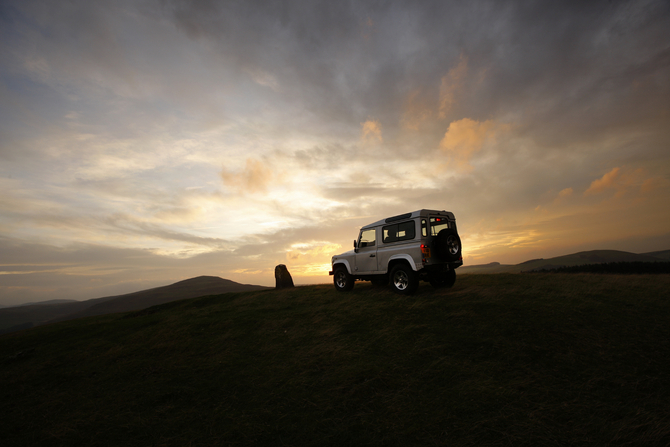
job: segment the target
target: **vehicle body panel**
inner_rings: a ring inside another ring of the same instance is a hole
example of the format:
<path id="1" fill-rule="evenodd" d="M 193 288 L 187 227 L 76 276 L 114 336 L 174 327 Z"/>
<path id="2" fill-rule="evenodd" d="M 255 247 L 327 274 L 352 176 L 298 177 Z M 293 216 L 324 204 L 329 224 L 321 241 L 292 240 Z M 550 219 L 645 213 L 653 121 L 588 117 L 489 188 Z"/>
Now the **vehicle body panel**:
<path id="1" fill-rule="evenodd" d="M 435 256 L 438 230 L 448 228 L 457 233 L 456 221 L 453 212 L 423 209 L 384 219 L 361 227 L 358 238 L 354 243 L 355 249 L 332 257 L 333 272 L 339 264 L 346 266 L 348 271 L 355 279 L 370 280 L 388 273 L 398 263 L 406 263 L 414 271 L 420 274 L 421 279 L 427 280 L 432 274 L 456 269 L 463 264 L 462 258 L 446 261 Z"/>

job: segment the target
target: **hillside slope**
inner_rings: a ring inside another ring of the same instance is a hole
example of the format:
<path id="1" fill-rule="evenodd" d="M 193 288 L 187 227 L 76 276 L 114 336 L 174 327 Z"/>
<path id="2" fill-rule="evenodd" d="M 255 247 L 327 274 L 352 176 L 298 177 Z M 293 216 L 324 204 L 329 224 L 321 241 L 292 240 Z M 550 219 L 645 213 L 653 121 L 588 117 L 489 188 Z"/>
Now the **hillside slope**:
<path id="1" fill-rule="evenodd" d="M 62 303 L 42 303 L 4 309 L 0 309 L 0 334 L 53 322 L 64 321 L 89 316 L 138 310 L 176 300 L 223 293 L 259 290 L 267 288 L 260 286 L 241 284 L 214 276 L 201 276 L 181 281 L 169 285 L 122 295 L 106 297 L 88 300 Z"/>
<path id="2" fill-rule="evenodd" d="M 210 276 L 200 276 L 175 283 L 170 285 L 136 292 L 116 297 L 99 302 L 79 312 L 52 320 L 51 322 L 62 321 L 76 318 L 145 309 L 149 307 L 177 300 L 224 293 L 251 291 L 267 289 L 268 287 L 242 284 L 218 277 Z"/>
<path id="3" fill-rule="evenodd" d="M 3 446 L 229 445 L 343 446 L 508 445 L 630 445 L 663 446 L 670 444 L 667 404 L 670 399 L 670 327 L 669 276 L 616 276 L 543 274 L 523 275 L 462 275 L 450 291 L 422 285 L 416 296 L 405 298 L 367 284 L 357 284 L 351 293 L 337 293 L 332 286 L 314 286 L 213 296 L 177 301 L 135 312 L 80 319 L 0 336 L 0 418 L 3 422 Z"/>
<path id="4" fill-rule="evenodd" d="M 670 261 L 670 250 L 665 250 L 663 251 L 657 251 L 648 253 L 644 253 L 644 255 L 653 257 L 661 260 Z"/>
<path id="5" fill-rule="evenodd" d="M 463 266 L 458 269 L 459 273 L 517 273 L 538 270 L 549 270 L 561 267 L 567 267 L 590 264 L 621 262 L 653 262 L 668 261 L 670 258 L 670 251 L 663 251 L 641 254 L 637 254 L 623 251 L 613 250 L 593 250 L 545 259 L 537 259 L 526 261 L 522 263 L 514 265 L 506 265 L 497 263 L 493 263 L 481 265 Z"/>

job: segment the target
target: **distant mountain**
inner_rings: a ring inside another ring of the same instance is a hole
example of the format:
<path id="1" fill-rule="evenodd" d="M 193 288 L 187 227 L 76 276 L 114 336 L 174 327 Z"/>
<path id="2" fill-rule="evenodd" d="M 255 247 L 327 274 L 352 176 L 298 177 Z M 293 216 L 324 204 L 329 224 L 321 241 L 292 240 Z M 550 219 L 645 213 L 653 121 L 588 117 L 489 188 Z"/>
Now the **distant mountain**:
<path id="1" fill-rule="evenodd" d="M 622 251 L 612 250 L 592 250 L 546 259 L 537 259 L 526 261 L 522 263 L 514 265 L 507 265 L 496 263 L 481 265 L 463 266 L 458 269 L 458 273 L 516 273 L 540 270 L 549 270 L 564 267 L 568 267 L 589 264 L 595 264 L 617 262 L 661 262 L 670 260 L 670 250 L 661 251 L 641 254 L 636 254 Z"/>
<path id="2" fill-rule="evenodd" d="M 0 305 L 0 308 L 19 307 L 21 307 L 33 305 L 46 305 L 57 304 L 70 303 L 74 303 L 78 302 L 77 300 L 63 299 L 53 299 L 55 300 L 51 300 L 36 302 L 32 302 L 24 303 L 16 305 L 4 306 Z"/>
<path id="3" fill-rule="evenodd" d="M 643 255 L 650 256 L 661 259 L 665 261 L 669 261 L 670 259 L 670 250 L 665 250 L 663 251 L 659 251 L 647 253 L 643 253 L 645 254 Z"/>
<path id="4" fill-rule="evenodd" d="M 11 332 L 53 322 L 69 320 L 88 316 L 139 310 L 156 305 L 178 300 L 225 293 L 259 290 L 268 288 L 263 286 L 241 284 L 233 281 L 212 276 L 202 276 L 185 280 L 166 286 L 115 296 L 79 301 L 59 303 L 49 302 L 0 309 L 0 334 Z"/>

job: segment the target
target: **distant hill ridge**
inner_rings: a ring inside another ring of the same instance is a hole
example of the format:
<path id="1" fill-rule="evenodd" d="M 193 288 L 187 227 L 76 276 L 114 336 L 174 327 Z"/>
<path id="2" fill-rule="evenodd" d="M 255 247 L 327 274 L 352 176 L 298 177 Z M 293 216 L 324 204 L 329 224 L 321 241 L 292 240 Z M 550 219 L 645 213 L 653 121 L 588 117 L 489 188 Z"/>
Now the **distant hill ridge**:
<path id="1" fill-rule="evenodd" d="M 0 309 L 0 334 L 28 328 L 48 323 L 70 320 L 90 316 L 139 310 L 173 301 L 209 295 L 216 295 L 224 293 L 262 290 L 268 287 L 254 285 L 242 284 L 215 276 L 200 276 L 194 278 L 183 280 L 170 285 L 145 290 L 122 295 L 98 298 L 89 300 L 59 303 L 49 302 Z"/>
<path id="2" fill-rule="evenodd" d="M 139 310 L 160 304 L 183 299 L 233 292 L 260 290 L 268 287 L 237 283 L 233 281 L 213 276 L 199 276 L 169 285 L 122 295 L 98 298 L 84 301 L 68 301 L 59 303 L 55 300 L 20 306 L 0 308 L 0 334 L 16 331 L 47 323 L 70 320 L 82 317 Z M 481 265 L 465 265 L 458 269 L 458 273 L 516 273 L 541 270 L 548 270 L 590 264 L 630 262 L 670 262 L 670 249 L 640 254 L 614 250 L 594 250 L 545 259 L 536 259 L 513 265 L 505 265 L 497 262 Z"/>
<path id="3" fill-rule="evenodd" d="M 466 264 L 458 269 L 458 273 L 516 273 L 540 270 L 548 270 L 557 269 L 563 267 L 570 267 L 589 264 L 596 264 L 622 262 L 662 262 L 670 260 L 670 250 L 659 251 L 647 253 L 639 254 L 615 250 L 594 250 L 580 252 L 568 255 L 545 259 L 536 259 L 530 260 L 514 265 L 506 265 L 495 262 L 488 264 L 467 266 Z"/>

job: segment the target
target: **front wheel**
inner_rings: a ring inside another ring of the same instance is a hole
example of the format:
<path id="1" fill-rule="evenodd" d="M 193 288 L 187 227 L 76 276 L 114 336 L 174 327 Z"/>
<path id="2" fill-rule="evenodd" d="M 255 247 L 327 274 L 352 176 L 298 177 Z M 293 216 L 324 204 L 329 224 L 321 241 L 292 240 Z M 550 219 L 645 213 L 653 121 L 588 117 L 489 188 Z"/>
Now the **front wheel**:
<path id="1" fill-rule="evenodd" d="M 350 291 L 354 286 L 355 281 L 352 275 L 350 275 L 345 266 L 337 267 L 334 273 L 334 285 L 336 290 L 341 291 Z"/>
<path id="2" fill-rule="evenodd" d="M 404 264 L 400 264 L 392 269 L 391 274 L 391 281 L 390 281 L 392 289 L 397 293 L 404 295 L 411 295 L 417 290 L 419 283 L 418 275 L 413 271 L 409 265 Z"/>

